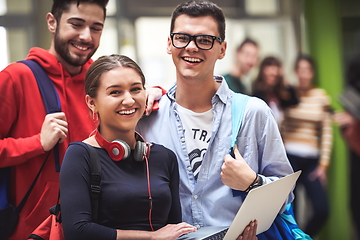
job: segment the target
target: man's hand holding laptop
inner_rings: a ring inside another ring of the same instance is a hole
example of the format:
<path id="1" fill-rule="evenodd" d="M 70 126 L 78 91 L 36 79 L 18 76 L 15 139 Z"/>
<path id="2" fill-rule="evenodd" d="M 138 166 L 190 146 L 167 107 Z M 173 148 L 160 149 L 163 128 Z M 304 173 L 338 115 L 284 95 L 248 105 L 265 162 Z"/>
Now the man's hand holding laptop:
<path id="1" fill-rule="evenodd" d="M 223 183 L 229 187 L 236 190 L 240 190 L 244 191 L 249 188 L 250 185 L 254 183 L 254 179 L 257 178 L 257 174 L 253 171 L 245 161 L 235 146 L 234 150 L 234 154 L 231 154 L 236 157 L 234 158 L 229 154 L 224 157 L 224 162 L 222 166 L 220 175 Z M 257 225 L 257 221 L 252 221 L 244 230 L 242 234 L 236 240 L 253 240 L 257 239 L 256 235 Z"/>
<path id="2" fill-rule="evenodd" d="M 246 228 L 245 228 L 243 232 L 236 240 L 257 240 L 258 238 L 256 236 L 257 222 L 256 220 L 251 222 L 250 223 Z"/>

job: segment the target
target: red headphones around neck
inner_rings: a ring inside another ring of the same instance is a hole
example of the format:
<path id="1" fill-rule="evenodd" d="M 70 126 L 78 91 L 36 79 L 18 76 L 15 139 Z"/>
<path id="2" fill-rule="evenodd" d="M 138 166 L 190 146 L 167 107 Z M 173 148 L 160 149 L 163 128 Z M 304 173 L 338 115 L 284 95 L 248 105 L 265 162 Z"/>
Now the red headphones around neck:
<path id="1" fill-rule="evenodd" d="M 149 201 L 150 207 L 148 216 L 149 220 L 150 228 L 154 231 L 152 223 L 152 198 L 150 186 L 150 177 L 148 161 L 150 155 L 150 151 L 151 143 L 147 143 L 141 135 L 136 132 L 135 133 L 136 144 L 133 156 L 135 161 L 139 161 L 140 162 L 145 160 L 146 164 L 146 168 L 147 186 Z M 128 144 L 124 141 L 118 139 L 111 142 L 108 142 L 99 132 L 97 128 L 95 131 L 95 138 L 99 145 L 106 150 L 111 159 L 115 161 L 119 161 L 126 158 L 130 156 L 131 150 Z"/>
<path id="2" fill-rule="evenodd" d="M 123 159 L 125 159 L 129 157 L 131 153 L 131 149 L 127 143 L 125 141 L 117 139 L 111 142 L 109 142 L 100 134 L 98 130 L 96 130 L 95 133 L 95 138 L 99 145 L 107 151 L 111 159 L 115 161 L 119 161 Z M 135 161 L 143 161 L 145 157 L 149 158 L 150 150 L 150 144 L 145 142 L 144 138 L 139 134 L 135 131 L 136 144 L 133 155 Z"/>

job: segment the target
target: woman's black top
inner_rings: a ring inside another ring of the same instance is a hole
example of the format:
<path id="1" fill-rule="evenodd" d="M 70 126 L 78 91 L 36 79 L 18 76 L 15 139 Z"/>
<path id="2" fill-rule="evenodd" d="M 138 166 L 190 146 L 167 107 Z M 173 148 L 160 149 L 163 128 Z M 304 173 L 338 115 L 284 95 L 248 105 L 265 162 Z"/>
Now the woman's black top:
<path id="1" fill-rule="evenodd" d="M 70 144 L 64 157 L 60 175 L 60 193 L 61 213 L 66 240 L 74 239 L 79 240 L 84 239 L 89 240 L 94 239 L 99 240 L 103 239 L 116 240 L 116 229 L 129 230 L 143 230 L 150 231 L 149 218 L 150 205 L 145 162 L 138 162 L 133 159 L 132 155 L 117 162 L 111 160 L 104 148 L 95 148 L 101 163 L 101 193 L 99 199 L 99 207 L 97 223 L 92 222 L 92 218 L 90 194 L 89 155 L 85 147 L 77 144 Z M 179 176 L 176 156 L 172 151 L 160 145 L 153 144 L 151 148 L 149 162 L 152 202 L 152 223 L 155 231 L 169 223 L 181 223 L 181 210 L 179 196 Z"/>

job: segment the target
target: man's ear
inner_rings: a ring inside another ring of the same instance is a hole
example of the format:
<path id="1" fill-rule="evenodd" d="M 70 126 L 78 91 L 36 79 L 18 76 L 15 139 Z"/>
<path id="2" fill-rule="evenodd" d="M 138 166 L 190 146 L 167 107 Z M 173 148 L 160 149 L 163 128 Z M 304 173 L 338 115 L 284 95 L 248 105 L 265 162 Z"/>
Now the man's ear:
<path id="1" fill-rule="evenodd" d="M 48 14 L 47 12 L 46 18 L 48 29 L 51 33 L 55 33 L 56 31 L 57 26 L 57 22 L 53 14 L 49 12 Z"/>
<path id="2" fill-rule="evenodd" d="M 220 53 L 218 59 L 223 59 L 225 56 L 227 46 L 227 42 L 225 41 L 223 41 L 221 45 Z"/>
<path id="3" fill-rule="evenodd" d="M 168 37 L 167 46 L 166 50 L 168 54 L 171 54 L 171 47 L 172 43 L 170 37 Z"/>

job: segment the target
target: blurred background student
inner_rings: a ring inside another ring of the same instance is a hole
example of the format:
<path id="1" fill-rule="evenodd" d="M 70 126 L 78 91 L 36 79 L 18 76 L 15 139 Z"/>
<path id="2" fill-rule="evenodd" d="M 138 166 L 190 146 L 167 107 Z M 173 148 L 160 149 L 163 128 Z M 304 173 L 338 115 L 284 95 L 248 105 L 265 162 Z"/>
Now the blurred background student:
<path id="1" fill-rule="evenodd" d="M 234 63 L 231 69 L 231 71 L 223 76 L 225 79 L 230 89 L 237 93 L 250 94 L 251 92 L 251 86 L 244 80 L 257 63 L 258 61 L 259 47 L 257 42 L 250 38 L 245 38 L 241 44 L 237 47 L 235 55 Z"/>
<path id="2" fill-rule="evenodd" d="M 332 145 L 332 133 L 330 107 L 330 99 L 324 89 L 318 88 L 314 86 L 313 81 L 315 73 L 315 65 L 313 59 L 307 55 L 299 55 L 295 62 L 295 72 L 298 79 L 297 93 L 299 97 L 300 103 L 296 106 L 290 107 L 284 111 L 284 120 L 281 126 L 283 139 L 289 160 L 293 167 L 294 171 L 302 170 L 302 173 L 297 183 L 297 186 L 301 185 L 305 186 L 306 194 L 311 203 L 312 214 L 305 226 L 304 231 L 313 237 L 317 235 L 327 220 L 329 213 L 329 203 L 326 191 L 327 176 L 326 171 L 328 167 Z M 294 199 L 295 213 L 298 211 L 298 202 Z M 297 192 L 295 187 L 295 196 Z"/>
<path id="3" fill-rule="evenodd" d="M 283 112 L 287 107 L 298 104 L 298 100 L 294 88 L 284 80 L 282 64 L 278 58 L 272 56 L 268 56 L 263 59 L 260 65 L 259 72 L 257 77 L 253 83 L 252 91 L 252 95 L 260 98 L 266 102 L 272 110 L 279 126 L 283 119 Z"/>
<path id="4" fill-rule="evenodd" d="M 349 148 L 349 158 L 350 180 L 350 202 L 352 218 L 354 226 L 354 229 L 356 236 L 360 237 L 360 179 L 358 175 L 360 171 L 360 119 L 354 116 L 360 115 L 360 111 L 358 112 L 352 112 L 345 107 L 345 111 L 339 112 L 333 115 L 333 119 L 340 127 L 342 135 L 347 144 Z M 359 99 L 360 97 L 360 54 L 357 54 L 351 61 L 348 67 L 346 75 L 346 88 L 351 88 L 354 94 L 356 94 Z M 360 109 L 360 103 L 352 102 L 357 105 L 357 109 Z"/>

